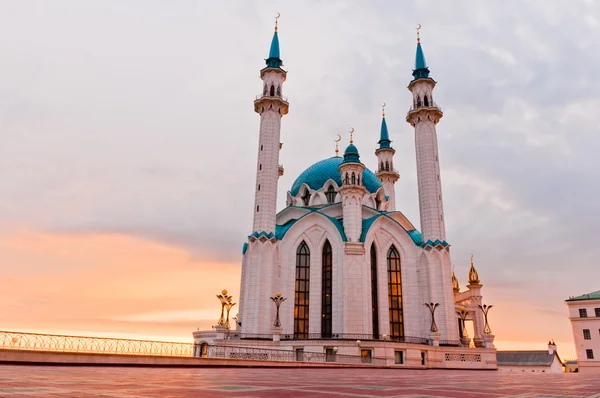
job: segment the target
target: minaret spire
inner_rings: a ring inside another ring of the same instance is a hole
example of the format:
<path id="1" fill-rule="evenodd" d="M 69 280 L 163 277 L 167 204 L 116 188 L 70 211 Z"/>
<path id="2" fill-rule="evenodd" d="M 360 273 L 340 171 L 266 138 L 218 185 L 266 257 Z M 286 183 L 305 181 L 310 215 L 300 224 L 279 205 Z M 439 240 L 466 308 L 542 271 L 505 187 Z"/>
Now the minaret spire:
<path id="1" fill-rule="evenodd" d="M 394 211 L 396 209 L 395 196 L 395 184 L 399 178 L 398 171 L 394 170 L 393 161 L 395 150 L 390 146 L 391 142 L 388 131 L 385 115 L 385 108 L 387 104 L 383 101 L 382 106 L 382 119 L 380 133 L 379 147 L 375 153 L 378 159 L 378 166 L 376 175 L 383 185 L 385 196 L 388 196 L 387 207 L 383 202 L 379 204 L 378 210 Z"/>

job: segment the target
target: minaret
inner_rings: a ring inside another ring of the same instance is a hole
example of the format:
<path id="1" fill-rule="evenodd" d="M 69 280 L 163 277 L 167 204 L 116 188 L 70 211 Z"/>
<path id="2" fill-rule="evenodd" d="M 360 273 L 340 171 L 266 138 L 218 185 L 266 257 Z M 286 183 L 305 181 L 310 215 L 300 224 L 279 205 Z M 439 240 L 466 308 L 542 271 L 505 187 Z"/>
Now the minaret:
<path id="1" fill-rule="evenodd" d="M 260 126 L 258 148 L 257 175 L 256 179 L 253 229 L 244 248 L 240 291 L 239 318 L 241 334 L 270 334 L 273 314 L 270 296 L 281 289 L 279 274 L 275 271 L 278 262 L 277 245 L 275 234 L 278 177 L 283 174 L 283 168 L 279 165 L 280 137 L 280 125 L 282 116 L 288 113 L 288 103 L 286 98 L 282 96 L 282 85 L 286 78 L 286 72 L 282 69 L 276 19 L 275 30 L 265 68 L 260 71 L 260 76 L 264 83 L 262 93 L 254 102 L 254 109 L 260 116 Z M 294 293 L 283 291 L 287 295 Z"/>
<path id="2" fill-rule="evenodd" d="M 394 169 L 393 162 L 393 158 L 395 151 L 390 145 L 391 141 L 389 137 L 385 116 L 385 103 L 382 104 L 382 118 L 380 138 L 378 143 L 379 147 L 375 152 L 378 159 L 378 166 L 376 175 L 383 185 L 385 195 L 389 197 L 387 211 L 396 211 L 395 194 L 395 184 L 399 178 L 399 173 Z M 385 209 L 377 209 L 381 211 Z"/>
<path id="3" fill-rule="evenodd" d="M 255 198 L 253 232 L 259 233 L 274 234 L 275 226 L 278 178 L 283 174 L 283 168 L 279 166 L 280 134 L 281 117 L 288 113 L 288 103 L 286 98 L 282 96 L 282 89 L 283 83 L 286 79 L 286 72 L 282 69 L 276 19 L 275 30 L 265 68 L 260 71 L 260 76 L 264 83 L 262 93 L 254 102 L 254 109 L 260 116 L 260 127 L 258 149 L 257 174 L 255 190 Z"/>
<path id="4" fill-rule="evenodd" d="M 433 100 L 432 93 L 436 83 L 429 75 L 429 71 L 427 67 L 417 30 L 417 44 L 415 69 L 412 74 L 414 78 L 409 84 L 408 89 L 413 93 L 413 105 L 407 115 L 405 120 L 415 128 L 415 136 L 420 217 L 423 241 L 446 241 L 442 196 L 436 125 L 444 114 Z"/>
<path id="5" fill-rule="evenodd" d="M 343 214 L 343 224 L 344 230 L 349 242 L 358 243 L 362 232 L 362 200 L 366 190 L 362 182 L 362 176 L 365 166 L 360 161 L 358 150 L 353 144 L 352 134 L 354 130 L 353 128 L 350 134 L 350 144 L 346 149 L 344 153 L 344 159 L 338 168 L 341 174 L 342 184 L 339 191 L 342 198 Z"/>

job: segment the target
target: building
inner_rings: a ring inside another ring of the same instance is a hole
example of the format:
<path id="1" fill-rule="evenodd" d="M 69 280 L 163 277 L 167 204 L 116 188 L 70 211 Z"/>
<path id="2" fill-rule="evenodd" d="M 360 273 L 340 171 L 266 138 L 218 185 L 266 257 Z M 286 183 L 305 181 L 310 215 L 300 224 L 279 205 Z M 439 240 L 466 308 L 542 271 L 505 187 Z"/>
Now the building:
<path id="1" fill-rule="evenodd" d="M 553 341 L 548 341 L 548 350 L 528 351 L 497 351 L 498 370 L 509 372 L 526 372 L 549 373 L 564 373 L 564 365 L 557 352 L 556 346 Z"/>
<path id="2" fill-rule="evenodd" d="M 564 361 L 565 373 L 577 373 L 578 371 L 578 362 L 575 358 L 574 360 L 566 360 Z"/>
<path id="3" fill-rule="evenodd" d="M 471 258 L 468 290 L 462 292 L 453 271 L 449 244 L 446 237 L 436 126 L 444 114 L 434 100 L 435 81 L 431 78 L 420 41 L 417 37 L 415 68 L 407 83 L 412 97 L 406 119 L 415 132 L 420 218 L 420 231 L 398 210 L 395 198 L 395 185 L 401 176 L 394 166 L 394 152 L 384 112 L 378 134 L 373 136 L 373 148 L 378 160 L 372 172 L 363 162 L 350 134 L 350 141 L 343 154 L 317 161 L 301 172 L 287 193 L 285 208 L 277 213 L 278 180 L 284 171 L 279 161 L 281 120 L 289 111 L 289 100 L 283 95 L 287 72 L 282 68 L 277 24 L 265 68 L 261 69 L 262 92 L 254 102 L 254 110 L 260 115 L 253 229 L 242 249 L 243 255 L 238 330 L 226 343 L 263 346 L 268 339 L 278 347 L 303 352 L 335 352 L 340 354 L 385 357 L 392 363 L 429 367 L 496 368 L 494 341 L 482 310 L 481 284 Z M 195 343 L 214 344 L 219 339 L 214 332 L 195 332 Z M 282 303 L 278 320 L 271 297 L 278 292 L 289 301 Z M 469 348 L 471 340 L 466 333 L 465 322 L 473 322 L 475 348 Z"/>
<path id="4" fill-rule="evenodd" d="M 595 372 L 600 373 L 600 290 L 595 292 L 575 297 L 571 297 L 565 301 L 568 308 L 578 360 L 578 368 L 581 373 Z"/>

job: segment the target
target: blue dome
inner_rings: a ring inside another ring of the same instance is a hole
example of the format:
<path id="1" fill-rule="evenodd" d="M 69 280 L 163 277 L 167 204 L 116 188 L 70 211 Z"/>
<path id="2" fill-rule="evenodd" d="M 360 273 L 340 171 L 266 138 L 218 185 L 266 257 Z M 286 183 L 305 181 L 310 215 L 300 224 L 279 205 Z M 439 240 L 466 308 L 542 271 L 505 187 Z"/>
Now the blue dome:
<path id="1" fill-rule="evenodd" d="M 345 154 L 358 154 L 358 150 L 356 146 L 352 144 L 350 144 L 346 149 L 344 153 Z"/>
<path id="2" fill-rule="evenodd" d="M 343 161 L 343 157 L 332 157 L 318 162 L 309 167 L 299 175 L 293 184 L 290 192 L 292 196 L 296 196 L 300 190 L 301 184 L 306 183 L 312 189 L 316 190 L 323 187 L 327 180 L 332 179 L 338 186 L 342 186 L 342 180 L 338 167 Z M 363 172 L 362 181 L 366 189 L 371 193 L 375 193 L 382 185 L 374 173 L 366 167 Z"/>

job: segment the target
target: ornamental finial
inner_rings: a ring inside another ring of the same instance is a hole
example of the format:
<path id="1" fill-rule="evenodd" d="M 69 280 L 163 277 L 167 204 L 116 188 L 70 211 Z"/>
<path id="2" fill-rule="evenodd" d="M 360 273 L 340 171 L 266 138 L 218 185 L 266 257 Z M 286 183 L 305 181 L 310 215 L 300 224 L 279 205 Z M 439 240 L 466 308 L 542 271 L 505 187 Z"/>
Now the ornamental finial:
<path id="1" fill-rule="evenodd" d="M 470 259 L 471 265 L 469 273 L 469 284 L 471 284 L 475 285 L 480 283 L 480 282 L 477 271 L 476 270 L 474 266 L 473 257 L 473 255 L 472 254 Z"/>
<path id="2" fill-rule="evenodd" d="M 458 281 L 455 275 L 454 269 L 454 265 L 453 264 L 452 281 L 453 289 L 455 293 L 459 293 L 460 291 L 460 286 Z"/>
<path id="3" fill-rule="evenodd" d="M 279 19 L 281 15 L 278 11 L 278 15 L 275 18 L 275 26 L 274 31 L 277 32 L 278 30 L 278 17 Z"/>
<path id="4" fill-rule="evenodd" d="M 420 37 L 419 33 L 420 34 L 419 30 L 421 29 L 421 24 L 418 24 L 416 29 L 417 33 L 417 41 L 418 45 L 420 42 Z"/>
<path id="5" fill-rule="evenodd" d="M 352 126 L 351 129 L 349 133 L 350 133 L 350 144 L 353 144 L 353 134 L 355 130 Z"/>
<path id="6" fill-rule="evenodd" d="M 387 104 L 385 103 L 387 102 L 383 102 L 382 105 L 382 118 L 385 118 L 385 108 Z"/>
<path id="7" fill-rule="evenodd" d="M 339 139 L 335 140 L 336 146 L 335 150 L 336 156 L 337 158 L 339 155 L 339 151 L 338 144 L 341 139 L 341 137 L 338 133 L 338 138 Z"/>

